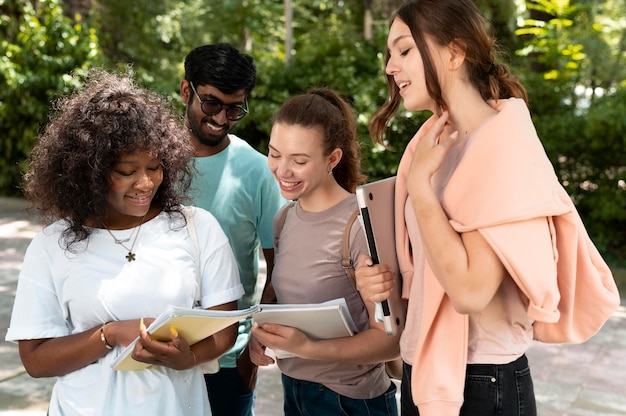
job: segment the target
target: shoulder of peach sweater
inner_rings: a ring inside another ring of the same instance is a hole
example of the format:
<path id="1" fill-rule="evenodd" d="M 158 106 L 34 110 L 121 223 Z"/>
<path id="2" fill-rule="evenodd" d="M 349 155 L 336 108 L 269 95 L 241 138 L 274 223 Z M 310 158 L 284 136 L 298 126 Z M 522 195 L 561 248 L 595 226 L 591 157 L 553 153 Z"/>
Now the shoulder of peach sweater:
<path id="1" fill-rule="evenodd" d="M 528 110 L 522 100 L 500 100 L 499 113 L 481 126 L 470 138 L 462 158 L 446 186 L 442 199 L 442 204 L 456 230 L 462 232 L 523 219 L 563 214 L 573 208 L 561 198 L 563 189 L 537 135 Z"/>

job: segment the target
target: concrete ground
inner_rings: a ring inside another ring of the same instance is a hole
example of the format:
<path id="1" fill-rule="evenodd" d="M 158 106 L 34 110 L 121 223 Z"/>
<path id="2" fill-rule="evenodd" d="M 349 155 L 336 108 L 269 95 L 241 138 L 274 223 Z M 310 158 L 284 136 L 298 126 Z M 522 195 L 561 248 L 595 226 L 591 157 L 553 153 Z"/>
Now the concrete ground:
<path id="1" fill-rule="evenodd" d="M 598 334 L 584 344 L 576 345 L 556 345 L 535 343 L 529 350 L 528 355 L 534 380 L 539 416 L 609 416 L 626 415 L 626 307 L 622 301 L 622 306 L 609 320 Z M 41 228 L 31 220 L 24 209 L 25 203 L 20 199 L 0 198 L 0 416 L 44 416 L 54 379 L 33 379 L 26 374 L 21 364 L 15 344 L 4 341 L 9 321 L 18 275 L 25 250 L 34 234 Z M 282 388 L 280 382 L 280 373 L 276 366 L 259 369 L 256 410 L 256 416 L 272 416 L 282 414 Z"/>

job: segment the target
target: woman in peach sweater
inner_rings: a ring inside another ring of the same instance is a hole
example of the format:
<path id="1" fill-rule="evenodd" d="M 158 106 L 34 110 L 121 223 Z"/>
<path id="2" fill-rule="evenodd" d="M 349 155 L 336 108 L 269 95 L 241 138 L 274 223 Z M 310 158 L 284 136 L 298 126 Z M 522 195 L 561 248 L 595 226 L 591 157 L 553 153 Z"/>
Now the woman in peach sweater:
<path id="1" fill-rule="evenodd" d="M 399 166 L 396 187 L 396 242 L 403 283 L 403 296 L 409 299 L 406 324 L 400 343 L 404 366 L 401 406 L 402 415 L 536 415 L 536 408 L 532 380 L 525 352 L 533 339 L 551 342 L 582 342 L 596 332 L 620 302 L 612 274 L 588 237 L 573 204 L 557 178 L 537 136 L 527 106 L 527 92 L 505 65 L 496 61 L 497 49 L 486 29 L 486 22 L 471 0 L 422 0 L 405 3 L 392 18 L 388 37 L 385 67 L 389 92 L 388 99 L 371 119 L 370 132 L 374 140 L 381 143 L 387 126 L 402 102 L 407 110 L 433 112 L 432 116 L 418 131 L 405 150 Z M 356 273 L 362 296 L 376 302 L 388 297 L 394 280 L 386 265 L 365 266 L 370 259 L 362 259 Z"/>

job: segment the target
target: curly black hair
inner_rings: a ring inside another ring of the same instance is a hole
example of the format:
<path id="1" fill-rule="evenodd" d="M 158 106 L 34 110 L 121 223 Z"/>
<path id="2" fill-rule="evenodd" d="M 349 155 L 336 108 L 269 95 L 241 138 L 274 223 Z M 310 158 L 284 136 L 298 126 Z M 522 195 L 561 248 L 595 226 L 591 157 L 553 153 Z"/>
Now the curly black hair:
<path id="1" fill-rule="evenodd" d="M 67 250 L 71 250 L 73 245 L 88 238 L 91 231 L 89 225 L 102 224 L 104 216 L 108 189 L 107 179 L 113 167 L 123 156 L 137 152 L 147 152 L 160 160 L 163 167 L 163 180 L 153 200 L 164 212 L 181 214 L 180 204 L 186 200 L 193 170 L 193 149 L 188 136 L 173 106 L 163 97 L 137 86 L 130 71 L 115 75 L 99 68 L 91 71 L 83 88 L 66 97 L 60 99 L 54 103 L 49 121 L 29 155 L 28 168 L 23 177 L 23 193 L 38 210 L 44 222 L 50 223 L 63 218 L 68 224 L 61 237 Z"/>

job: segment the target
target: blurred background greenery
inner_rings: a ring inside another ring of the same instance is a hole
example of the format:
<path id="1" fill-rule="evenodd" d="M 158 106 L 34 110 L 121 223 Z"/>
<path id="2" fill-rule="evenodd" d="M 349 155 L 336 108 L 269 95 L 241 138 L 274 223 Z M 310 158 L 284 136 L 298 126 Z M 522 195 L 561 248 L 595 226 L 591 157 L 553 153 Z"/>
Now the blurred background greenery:
<path id="1" fill-rule="evenodd" d="M 381 64 L 389 16 L 402 0 L 225 0 L 217 2 L 193 0 L 0 0 L 0 182 L 0 196 L 19 196 L 20 171 L 41 126 L 45 123 L 53 101 L 78 86 L 90 67 L 131 68 L 140 84 L 166 95 L 183 112 L 178 93 L 184 56 L 193 48 L 205 43 L 228 42 L 254 56 L 258 70 L 258 84 L 250 100 L 251 114 L 237 125 L 236 133 L 265 152 L 273 113 L 285 99 L 312 86 L 326 86 L 338 90 L 351 101 L 358 116 L 366 174 L 373 180 L 394 175 L 403 148 L 428 114 L 403 113 L 393 121 L 387 142 L 398 151 L 386 151 L 371 144 L 367 132 L 367 122 L 372 112 L 383 102 L 386 92 Z M 594 241 L 620 277 L 626 282 L 626 9 L 626 0 L 475 0 L 490 22 L 508 62 L 529 90 L 533 120 L 559 178 L 573 198 Z"/>

